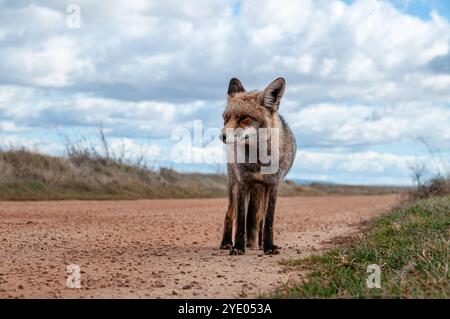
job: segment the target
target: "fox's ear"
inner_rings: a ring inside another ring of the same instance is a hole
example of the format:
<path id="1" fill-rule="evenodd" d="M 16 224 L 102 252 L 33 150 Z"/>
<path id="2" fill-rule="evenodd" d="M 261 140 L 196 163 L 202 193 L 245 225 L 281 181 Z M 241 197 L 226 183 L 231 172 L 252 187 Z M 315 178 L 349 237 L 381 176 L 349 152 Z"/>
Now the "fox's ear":
<path id="1" fill-rule="evenodd" d="M 279 107 L 280 101 L 284 93 L 285 87 L 285 79 L 281 77 L 275 80 L 270 84 L 267 87 L 263 92 L 262 95 L 262 102 L 263 106 L 264 106 L 275 112 L 277 111 Z"/>
<path id="2" fill-rule="evenodd" d="M 236 78 L 232 78 L 229 83 L 228 91 L 228 95 L 230 96 L 236 93 L 243 92 L 245 92 L 245 90 L 241 82 Z"/>

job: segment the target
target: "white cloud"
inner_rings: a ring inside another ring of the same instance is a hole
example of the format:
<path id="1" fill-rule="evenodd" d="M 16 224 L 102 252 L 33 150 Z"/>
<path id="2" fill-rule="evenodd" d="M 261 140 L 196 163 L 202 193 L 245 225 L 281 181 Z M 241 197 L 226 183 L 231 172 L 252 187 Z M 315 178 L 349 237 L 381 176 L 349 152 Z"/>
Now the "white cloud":
<path id="1" fill-rule="evenodd" d="M 330 170 L 335 169 L 346 172 L 353 173 L 358 173 L 362 174 L 367 173 L 384 173 L 388 171 L 396 170 L 404 172 L 409 170 L 409 161 L 410 163 L 416 158 L 412 156 L 403 156 L 385 153 L 380 153 L 372 151 L 359 152 L 355 153 L 349 153 L 313 152 L 300 150 L 297 156 L 297 165 L 304 168 L 319 170 Z"/>
<path id="2" fill-rule="evenodd" d="M 399 185 L 411 183 L 411 164 L 418 160 L 428 163 L 429 159 L 426 156 L 418 157 L 407 155 L 398 155 L 387 153 L 382 153 L 371 151 L 356 152 L 352 153 L 336 151 L 337 152 L 319 152 L 300 150 L 296 157 L 295 168 L 299 169 L 295 171 L 290 175 L 305 179 L 310 179 L 322 181 L 335 182 L 337 178 L 345 183 L 352 184 L 371 184 L 369 183 Z M 303 171 L 307 173 L 295 175 L 295 172 L 301 172 Z"/>
<path id="3" fill-rule="evenodd" d="M 0 135 L 0 149 L 17 149 L 24 148 L 30 150 L 42 152 L 48 154 L 61 154 L 64 150 L 64 146 L 60 143 L 46 139 L 38 138 L 27 138 L 20 136 L 16 134 L 11 134 L 7 135 Z"/>
<path id="4" fill-rule="evenodd" d="M 15 122 L 11 121 L 0 121 L 0 133 L 3 132 L 13 132 L 15 133 L 20 132 L 26 130 L 23 128 L 19 128 L 21 127 L 16 126 Z"/>
<path id="5" fill-rule="evenodd" d="M 108 140 L 111 154 L 116 157 L 126 161 L 132 162 L 136 162 L 138 160 L 142 160 L 148 163 L 156 160 L 161 158 L 163 154 L 163 149 L 159 145 L 155 145 L 146 143 L 138 143 L 136 140 L 128 138 L 113 138 Z"/>
<path id="6" fill-rule="evenodd" d="M 378 88 L 388 81 L 404 86 L 405 75 L 420 72 L 432 59 L 449 52 L 450 25 L 434 11 L 431 20 L 427 21 L 404 14 L 387 2 L 374 0 L 358 1 L 350 5 L 340 1 L 249 1 L 242 2 L 239 14 L 233 15 L 232 3 L 225 1 L 187 1 L 182 4 L 172 1 L 163 2 L 134 0 L 124 3 L 120 1 L 98 2 L 79 1 L 82 15 L 82 28 L 78 30 L 68 29 L 65 24 L 65 3 L 50 1 L 24 6 L 18 5 L 2 11 L 6 21 L 4 29 L 16 40 L 3 46 L 0 53 L 5 63 L 0 64 L 9 78 L 22 83 L 53 87 L 74 87 L 93 82 L 98 85 L 129 84 L 143 91 L 147 86 L 149 93 L 164 94 L 165 90 L 155 90 L 161 86 L 177 90 L 190 89 L 199 80 L 221 85 L 222 93 L 224 80 L 219 82 L 217 76 L 241 74 L 260 78 L 284 74 L 293 87 L 306 84 L 328 89 L 330 85 L 336 88 L 322 97 L 334 99 L 348 96 L 377 99 L 386 98 L 375 94 Z M 343 95 L 336 94 L 342 88 L 337 83 L 352 87 L 356 85 L 355 89 L 345 88 Z M 30 20 L 20 28 L 15 27 L 17 20 Z M 304 75 L 316 80 L 314 84 L 304 81 Z M 363 90 L 358 86 L 361 82 L 365 85 Z"/>
<path id="7" fill-rule="evenodd" d="M 59 127 L 66 128 L 74 127 L 81 128 L 98 128 L 102 125 L 111 135 L 134 136 L 144 136 L 170 137 L 170 132 L 175 128 L 180 126 L 189 128 L 193 125 L 192 121 L 198 118 L 199 114 L 208 112 L 212 109 L 217 112 L 217 119 L 220 115 L 220 102 L 208 101 L 194 101 L 183 103 L 174 103 L 154 101 L 127 101 L 104 98 L 83 94 L 63 95 L 49 94 L 45 90 L 14 86 L 0 86 L 0 131 L 8 133 L 37 129 L 46 129 Z"/>
<path id="8" fill-rule="evenodd" d="M 351 106 L 343 104 L 321 104 L 308 106 L 298 111 L 290 110 L 287 117 L 290 121 L 291 125 L 300 137 L 299 143 L 303 142 L 313 146 L 338 147 L 365 146 L 409 140 L 418 137 L 426 138 L 433 146 L 443 150 L 450 150 L 450 141 L 448 137 L 450 133 L 450 108 L 433 104 L 407 103 L 393 106 L 379 105 L 381 106 L 360 105 Z"/>
<path id="9" fill-rule="evenodd" d="M 286 97 L 281 109 L 298 137 L 300 145 L 331 150 L 335 147 L 345 148 L 347 152 L 363 147 L 368 151 L 376 146 L 403 142 L 415 135 L 427 138 L 434 147 L 444 150 L 450 149 L 450 80 L 448 72 L 430 63 L 449 54 L 450 22 L 434 11 L 427 21 L 407 14 L 387 1 L 361 0 L 349 4 L 343 1 L 282 0 L 214 1 L 199 0 L 183 1 L 77 1 L 81 8 L 81 29 L 68 29 L 66 23 L 68 1 L 46 1 L 0 2 L 0 83 L 0 130 L 5 134 L 17 134 L 43 128 L 80 128 L 91 129 L 102 124 L 110 136 L 125 139 L 131 149 L 134 136 L 169 137 L 172 129 L 179 126 L 191 126 L 194 119 L 203 119 L 207 126 L 221 125 L 220 114 L 224 106 L 227 81 L 233 76 L 240 77 L 247 89 L 262 88 L 279 75 L 287 79 Z M 375 155 L 369 153 L 357 159 L 363 164 L 372 161 Z M 392 159 L 384 158 L 380 165 L 394 165 Z M 370 171 L 380 172 L 381 167 L 371 164 Z M 332 168 L 341 167 L 337 161 L 330 161 Z M 232 9 L 239 4 L 239 10 Z"/>

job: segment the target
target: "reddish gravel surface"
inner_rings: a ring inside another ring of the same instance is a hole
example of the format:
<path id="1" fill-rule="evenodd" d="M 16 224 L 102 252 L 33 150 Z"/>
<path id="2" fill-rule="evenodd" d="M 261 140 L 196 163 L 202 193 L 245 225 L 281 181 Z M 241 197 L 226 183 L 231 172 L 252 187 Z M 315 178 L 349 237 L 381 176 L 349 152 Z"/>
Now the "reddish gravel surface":
<path id="1" fill-rule="evenodd" d="M 294 271 L 285 271 L 278 263 L 284 258 L 296 258 L 309 255 L 329 246 L 334 237 L 349 234 L 358 230 L 359 224 L 391 208 L 398 200 L 396 195 L 379 196 L 311 197 L 280 198 L 275 219 L 275 242 L 281 246 L 281 255 L 265 256 L 258 250 L 248 250 L 244 256 L 229 256 L 227 251 L 218 250 L 226 206 L 226 199 L 182 200 L 97 201 L 31 202 L 0 202 L 0 298 L 102 298 L 106 297 L 121 298 L 229 298 L 251 296 L 269 292 L 291 279 L 296 279 L 300 274 Z M 66 289 L 66 268 L 70 263 L 81 266 L 81 289 Z"/>

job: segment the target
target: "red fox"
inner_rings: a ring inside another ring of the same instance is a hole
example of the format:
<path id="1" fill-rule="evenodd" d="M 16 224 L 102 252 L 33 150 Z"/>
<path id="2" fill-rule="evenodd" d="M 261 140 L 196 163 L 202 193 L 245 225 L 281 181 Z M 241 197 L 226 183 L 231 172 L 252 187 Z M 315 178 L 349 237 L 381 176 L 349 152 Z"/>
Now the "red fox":
<path id="1" fill-rule="evenodd" d="M 229 82 L 227 106 L 223 114 L 224 126 L 222 133 L 222 141 L 229 145 L 228 150 L 233 153 L 227 164 L 228 180 L 228 208 L 225 218 L 223 236 L 220 249 L 230 249 L 230 255 L 241 255 L 245 253 L 245 247 L 253 247 L 256 243 L 256 236 L 258 233 L 258 244 L 265 254 L 279 254 L 278 247 L 274 244 L 273 235 L 273 227 L 278 185 L 292 167 L 296 152 L 296 144 L 294 135 L 283 118 L 278 113 L 279 105 L 285 89 L 285 78 L 277 78 L 262 91 L 256 91 L 246 92 L 240 81 L 233 77 Z M 236 217 L 236 224 L 234 245 L 232 240 L 233 222 Z M 269 153 L 270 158 L 269 162 L 265 159 L 263 149 Z M 244 155 L 239 154 L 239 148 L 244 151 Z M 241 155 L 241 160 L 237 160 L 235 155 Z"/>

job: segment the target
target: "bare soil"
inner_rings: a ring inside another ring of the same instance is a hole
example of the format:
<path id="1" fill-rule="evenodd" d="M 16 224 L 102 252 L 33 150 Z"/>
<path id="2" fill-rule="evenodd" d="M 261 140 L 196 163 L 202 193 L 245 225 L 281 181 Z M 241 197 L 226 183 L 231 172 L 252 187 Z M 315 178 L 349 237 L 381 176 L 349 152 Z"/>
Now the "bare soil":
<path id="1" fill-rule="evenodd" d="M 279 263 L 283 259 L 304 257 L 336 244 L 333 239 L 357 232 L 362 223 L 392 208 L 398 201 L 398 195 L 376 196 L 335 196 L 279 198 L 275 220 L 275 243 L 281 246 L 281 255 L 267 256 L 257 249 L 247 249 L 245 256 L 229 256 L 228 251 L 218 250 L 226 206 L 226 199 L 201 199 L 114 201 L 0 202 L 0 298 L 221 298 L 254 297 L 261 293 L 268 293 L 280 285 L 298 277 L 301 273 L 284 269 Z M 66 288 L 67 271 L 66 267 L 72 263 L 81 266 L 81 289 Z"/>

